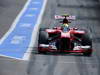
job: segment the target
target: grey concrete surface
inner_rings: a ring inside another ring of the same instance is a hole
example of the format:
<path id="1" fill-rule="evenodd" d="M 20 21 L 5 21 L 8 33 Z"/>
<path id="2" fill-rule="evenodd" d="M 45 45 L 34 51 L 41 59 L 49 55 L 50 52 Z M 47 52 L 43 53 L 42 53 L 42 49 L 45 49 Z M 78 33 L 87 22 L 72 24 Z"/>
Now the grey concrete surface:
<path id="1" fill-rule="evenodd" d="M 0 75 L 27 75 L 27 69 L 28 61 L 20 60 L 7 57 L 1 56 L 0 57 Z"/>
<path id="2" fill-rule="evenodd" d="M 93 55 L 91 57 L 87 57 L 74 55 L 49 55 L 33 54 L 31 58 L 27 72 L 28 72 L 28 75 L 100 75 L 100 34 L 100 14 L 99 16 L 100 10 L 100 6 L 98 0 L 48 0 L 48 1 L 45 12 L 43 16 L 43 20 L 40 26 L 41 27 L 52 27 L 58 25 L 57 21 L 54 20 L 54 15 L 57 14 L 63 14 L 67 13 L 71 15 L 74 15 L 78 18 L 70 24 L 71 27 L 75 26 L 76 27 L 88 29 L 90 29 L 92 30 L 93 40 L 93 50 L 94 48 Z M 36 39 L 36 43 L 38 42 Z"/>
<path id="3" fill-rule="evenodd" d="M 0 0 L 0 38 L 2 38 L 2 37 L 8 30 L 12 24 L 12 23 L 16 17 L 23 7 L 25 3 L 27 0 Z"/>
<path id="4" fill-rule="evenodd" d="M 14 20 L 19 13 L 23 7 L 27 0 L 0 0 L 0 38 L 4 37 L 3 36 L 8 30 L 12 24 Z M 0 75 L 26 75 L 27 73 L 27 66 L 28 62 L 26 61 L 19 60 L 10 58 L 8 57 L 0 56 Z"/>

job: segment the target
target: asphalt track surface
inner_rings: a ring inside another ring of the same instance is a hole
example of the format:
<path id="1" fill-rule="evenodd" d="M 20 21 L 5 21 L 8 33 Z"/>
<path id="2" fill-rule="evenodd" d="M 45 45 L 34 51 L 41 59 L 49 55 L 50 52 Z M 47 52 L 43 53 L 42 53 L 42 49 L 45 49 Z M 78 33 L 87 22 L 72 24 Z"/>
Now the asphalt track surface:
<path id="1" fill-rule="evenodd" d="M 3 36 L 8 30 L 12 24 L 14 20 L 19 13 L 22 9 L 27 0 L 0 0 L 0 38 L 4 37 Z"/>
<path id="2" fill-rule="evenodd" d="M 100 10 L 100 2 L 97 1 L 99 0 L 48 0 L 45 12 L 44 13 L 42 22 L 40 26 L 41 28 L 44 27 L 53 27 L 59 24 L 55 21 L 54 16 L 56 14 L 63 14 L 67 13 L 71 15 L 75 15 L 77 19 L 70 24 L 70 26 L 74 26 L 76 27 L 90 29 L 92 33 L 93 39 L 93 49 L 94 49 L 93 53 L 91 57 L 80 56 L 76 55 L 50 55 L 34 54 L 34 52 L 31 58 L 29 66 L 28 71 L 27 71 L 29 75 L 100 75 L 100 34 L 99 36 L 100 30 L 100 14 L 99 16 Z M 37 44 L 37 41 L 36 42 Z"/>

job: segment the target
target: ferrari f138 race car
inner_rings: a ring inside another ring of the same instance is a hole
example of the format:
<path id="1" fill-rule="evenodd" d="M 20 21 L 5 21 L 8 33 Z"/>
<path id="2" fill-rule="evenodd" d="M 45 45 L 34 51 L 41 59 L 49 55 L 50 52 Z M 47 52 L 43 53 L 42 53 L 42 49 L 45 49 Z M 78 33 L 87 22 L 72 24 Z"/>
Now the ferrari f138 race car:
<path id="1" fill-rule="evenodd" d="M 92 40 L 90 36 L 90 34 L 87 30 L 83 29 L 75 28 L 68 28 L 68 30 L 66 31 L 64 31 L 64 28 L 60 26 L 59 27 L 49 28 L 40 28 L 39 33 L 39 37 L 38 48 L 38 52 L 41 53 L 45 54 L 46 53 L 52 52 L 55 53 L 53 52 L 68 53 L 81 53 L 83 55 L 87 56 L 91 56 L 92 52 Z M 68 15 L 67 19 L 74 19 L 76 18 L 71 16 L 69 17 Z M 64 18 L 60 16 L 57 16 L 54 18 L 58 19 L 56 18 L 60 18 L 64 19 Z"/>

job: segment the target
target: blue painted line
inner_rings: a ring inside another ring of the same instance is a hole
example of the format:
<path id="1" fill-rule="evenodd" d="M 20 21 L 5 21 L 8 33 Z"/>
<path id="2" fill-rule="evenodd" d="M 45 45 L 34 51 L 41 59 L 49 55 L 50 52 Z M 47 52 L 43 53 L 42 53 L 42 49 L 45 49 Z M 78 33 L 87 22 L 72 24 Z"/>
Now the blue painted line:
<path id="1" fill-rule="evenodd" d="M 0 46 L 0 54 L 12 57 L 19 58 L 23 58 L 24 54 L 28 48 L 29 44 L 31 40 L 32 34 L 34 27 L 35 26 L 39 15 L 41 11 L 41 9 L 43 5 L 44 0 L 31 0 L 29 4 L 30 5 L 28 5 L 26 10 L 20 18 L 20 19 L 17 24 L 15 28 L 9 35 L 2 43 Z M 33 2 L 39 2 L 36 4 L 34 3 L 33 5 Z"/>

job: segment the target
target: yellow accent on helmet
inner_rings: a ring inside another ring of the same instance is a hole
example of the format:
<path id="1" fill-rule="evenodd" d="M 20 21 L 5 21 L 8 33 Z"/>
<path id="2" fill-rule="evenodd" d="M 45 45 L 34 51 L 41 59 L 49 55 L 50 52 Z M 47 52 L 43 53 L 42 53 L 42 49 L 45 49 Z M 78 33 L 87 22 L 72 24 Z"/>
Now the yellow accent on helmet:
<path id="1" fill-rule="evenodd" d="M 70 15 L 66 14 L 61 15 L 63 16 L 67 16 L 68 17 Z"/>
<path id="2" fill-rule="evenodd" d="M 63 25 L 68 27 L 69 25 L 66 23 Z"/>

